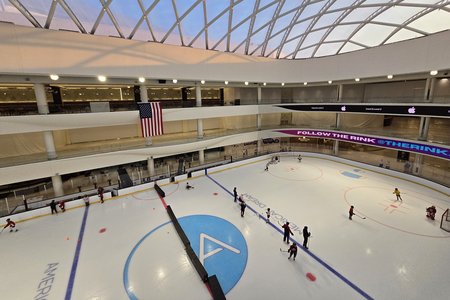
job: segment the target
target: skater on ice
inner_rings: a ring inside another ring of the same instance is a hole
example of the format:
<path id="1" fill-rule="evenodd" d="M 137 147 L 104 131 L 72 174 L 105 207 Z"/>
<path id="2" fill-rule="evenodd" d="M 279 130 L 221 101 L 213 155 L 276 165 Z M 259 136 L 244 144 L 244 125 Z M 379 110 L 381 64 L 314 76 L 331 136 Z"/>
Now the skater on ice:
<path id="1" fill-rule="evenodd" d="M 284 231 L 284 234 L 283 241 L 289 244 L 290 234 L 294 235 L 293 234 L 293 233 L 290 228 L 289 226 L 289 222 L 286 222 L 282 227 Z"/>
<path id="2" fill-rule="evenodd" d="M 297 249 L 297 245 L 294 241 L 290 247 L 289 246 L 288 253 L 290 254 L 288 258 L 289 260 L 293 255 L 293 257 L 294 262 L 297 254 L 298 247 Z"/>
<path id="3" fill-rule="evenodd" d="M 349 219 L 352 220 L 352 216 L 354 215 L 354 206 L 352 205 L 349 210 Z"/>
<path id="4" fill-rule="evenodd" d="M 51 213 L 54 214 L 54 213 L 58 214 L 57 207 L 56 209 L 57 205 L 55 201 L 56 200 L 52 200 L 50 204 L 49 205 L 51 209 Z"/>
<path id="5" fill-rule="evenodd" d="M 395 193 L 396 197 L 396 201 L 400 201 L 398 200 L 402 201 L 401 194 L 401 192 L 397 189 L 399 188 L 395 188 L 393 192 L 394 195 Z"/>
<path id="6" fill-rule="evenodd" d="M 432 219 L 430 220 L 435 220 L 436 209 L 435 206 L 431 206 L 426 209 L 426 213 L 427 213 L 426 217 Z"/>
<path id="7" fill-rule="evenodd" d="M 193 185 L 192 187 L 187 181 L 186 186 L 186 190 L 194 189 Z"/>
<path id="8" fill-rule="evenodd" d="M 241 217 L 244 217 L 245 207 L 246 209 L 246 203 L 242 200 L 240 200 L 241 213 Z"/>
<path id="9" fill-rule="evenodd" d="M 266 223 L 270 223 L 270 215 L 271 213 L 270 208 L 267 208 L 266 212 L 267 220 L 266 218 Z"/>
<path id="10" fill-rule="evenodd" d="M 3 227 L 2 231 L 7 228 L 10 227 L 10 232 L 14 232 L 13 231 L 17 232 L 18 230 L 19 229 L 15 229 L 16 224 L 14 223 L 16 222 L 12 221 L 9 217 L 6 221 L 7 222 L 5 226 Z"/>
<path id="11" fill-rule="evenodd" d="M 306 249 L 308 249 L 308 239 L 311 235 L 310 231 L 309 233 L 308 231 L 308 227 L 306 226 L 304 226 L 303 231 L 303 239 L 304 239 L 303 243 L 303 247 Z"/>

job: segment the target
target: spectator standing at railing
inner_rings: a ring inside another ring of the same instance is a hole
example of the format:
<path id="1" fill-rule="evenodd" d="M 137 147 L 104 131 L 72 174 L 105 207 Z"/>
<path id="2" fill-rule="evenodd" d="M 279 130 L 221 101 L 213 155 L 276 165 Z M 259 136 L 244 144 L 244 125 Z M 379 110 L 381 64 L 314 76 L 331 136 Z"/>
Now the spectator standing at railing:
<path id="1" fill-rule="evenodd" d="M 84 197 L 84 202 L 86 207 L 88 207 L 90 203 L 89 197 L 86 195 Z"/>
<path id="2" fill-rule="evenodd" d="M 53 214 L 56 213 L 56 214 L 58 213 L 56 205 L 57 205 L 55 201 L 56 200 L 52 200 L 50 204 L 49 205 L 51 209 L 51 213 Z"/>
<path id="3" fill-rule="evenodd" d="M 100 202 L 103 203 L 104 203 L 104 188 L 100 186 L 98 188 L 98 195 L 100 199 Z"/>

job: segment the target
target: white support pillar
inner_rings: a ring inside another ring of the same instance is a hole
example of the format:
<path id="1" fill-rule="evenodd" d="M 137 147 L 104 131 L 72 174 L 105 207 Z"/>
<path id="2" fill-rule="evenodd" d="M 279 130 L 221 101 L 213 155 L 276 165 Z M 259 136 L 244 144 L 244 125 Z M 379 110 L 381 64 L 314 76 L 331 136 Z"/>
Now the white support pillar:
<path id="1" fill-rule="evenodd" d="M 334 140 L 333 147 L 333 154 L 336 156 L 338 156 L 339 152 L 339 142 L 338 140 Z"/>
<path id="2" fill-rule="evenodd" d="M 428 100 L 429 90 L 430 88 L 430 84 L 431 78 L 427 78 L 426 81 L 424 91 L 424 100 L 426 101 Z"/>
<path id="3" fill-rule="evenodd" d="M 199 161 L 200 165 L 203 165 L 205 162 L 204 150 L 202 149 L 200 150 L 199 151 Z"/>
<path id="4" fill-rule="evenodd" d="M 415 156 L 415 160 L 413 166 L 413 174 L 416 175 L 421 175 L 422 168 L 423 164 L 423 155 L 419 154 L 416 154 Z"/>
<path id="5" fill-rule="evenodd" d="M 431 77 L 430 85 L 429 89 L 428 102 L 433 102 L 434 92 L 436 83 L 436 79 L 434 76 L 432 79 Z"/>
<path id="6" fill-rule="evenodd" d="M 195 87 L 196 95 L 196 107 L 201 107 L 202 105 L 201 88 L 199 84 L 197 82 Z M 201 119 L 197 119 L 197 138 L 199 139 L 203 139 L 204 135 L 203 126 L 203 120 Z"/>
<path id="7" fill-rule="evenodd" d="M 257 89 L 257 104 L 260 105 L 261 105 L 262 99 L 262 93 L 261 86 L 258 86 Z M 261 130 L 262 119 L 262 115 L 258 113 L 257 116 L 257 129 L 260 130 Z M 259 154 L 259 151 L 258 152 Z"/>
<path id="8" fill-rule="evenodd" d="M 341 115 L 340 113 L 336 113 L 336 120 L 335 127 L 336 129 L 340 129 L 341 127 Z"/>
<path id="9" fill-rule="evenodd" d="M 45 147 L 46 147 L 47 155 L 48 159 L 53 159 L 57 158 L 57 156 L 54 142 L 53 135 L 52 131 L 47 131 L 43 132 Z"/>
<path id="10" fill-rule="evenodd" d="M 419 140 L 426 141 L 428 137 L 429 128 L 430 124 L 430 117 L 421 117 L 420 123 L 419 134 Z"/>
<path id="11" fill-rule="evenodd" d="M 147 160 L 147 167 L 150 177 L 154 176 L 155 174 L 155 168 L 154 161 L 153 157 L 149 157 Z"/>
<path id="12" fill-rule="evenodd" d="M 49 114 L 49 110 L 47 101 L 46 96 L 45 88 L 44 84 L 39 83 L 35 83 L 34 86 L 34 90 L 37 103 L 38 113 L 41 114 Z"/>
<path id="13" fill-rule="evenodd" d="M 149 98 L 148 99 L 148 95 L 147 86 L 143 85 L 141 85 L 139 86 L 140 92 L 140 98 L 141 102 L 143 102 L 147 103 Z"/>
<path id="14" fill-rule="evenodd" d="M 49 110 L 47 101 L 46 96 L 45 88 L 44 84 L 39 83 L 35 83 L 34 86 L 35 95 L 37 103 L 38 113 L 44 115 L 49 114 Z M 53 159 L 57 158 L 53 135 L 52 131 L 43 131 L 44 142 L 46 149 L 48 159 Z"/>
<path id="15" fill-rule="evenodd" d="M 337 87 L 337 102 L 341 102 L 342 101 L 343 89 L 343 84 L 339 84 Z"/>
<path id="16" fill-rule="evenodd" d="M 54 193 L 54 194 L 56 197 L 63 196 L 64 194 L 64 192 L 62 180 L 61 176 L 59 174 L 55 174 L 55 175 L 51 177 Z"/>
<path id="17" fill-rule="evenodd" d="M 257 144 L 257 154 L 260 155 L 261 155 L 262 151 L 262 146 L 263 144 L 261 139 L 258 139 Z"/>

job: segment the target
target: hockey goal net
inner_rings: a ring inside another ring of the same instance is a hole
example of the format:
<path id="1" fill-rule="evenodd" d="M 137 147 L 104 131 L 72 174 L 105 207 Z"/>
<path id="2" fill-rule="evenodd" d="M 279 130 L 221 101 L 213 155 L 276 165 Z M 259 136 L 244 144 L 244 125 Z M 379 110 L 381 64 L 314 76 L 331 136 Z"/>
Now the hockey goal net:
<path id="1" fill-rule="evenodd" d="M 450 232 L 450 222 L 449 209 L 447 209 L 443 214 L 441 220 L 440 228 L 448 232 Z"/>

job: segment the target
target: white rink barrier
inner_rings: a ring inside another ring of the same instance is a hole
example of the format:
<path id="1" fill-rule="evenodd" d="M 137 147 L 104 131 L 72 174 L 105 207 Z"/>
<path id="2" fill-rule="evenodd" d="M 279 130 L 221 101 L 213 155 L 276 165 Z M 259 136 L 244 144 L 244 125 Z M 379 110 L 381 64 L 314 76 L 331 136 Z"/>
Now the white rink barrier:
<path id="1" fill-rule="evenodd" d="M 208 168 L 206 172 L 210 174 L 247 164 L 265 160 L 269 160 L 274 156 L 279 156 L 282 162 L 284 157 L 296 157 L 300 154 L 304 158 L 313 158 L 324 159 L 342 163 L 367 170 L 391 176 L 420 184 L 450 196 L 450 188 L 440 185 L 436 183 L 410 174 L 406 174 L 401 172 L 370 165 L 346 159 L 324 154 L 305 152 L 279 152 L 265 155 L 214 167 Z M 48 206 L 43 208 L 38 209 L 0 218 L 0 225 L 6 223 L 6 219 L 11 218 L 14 222 L 22 221 L 50 214 L 50 209 Z M 154 182 L 144 184 L 115 191 L 120 195 L 124 195 L 152 188 L 154 187 Z M 84 205 L 83 199 L 66 202 L 66 209 Z M 156 181 L 159 186 L 163 186 L 171 183 L 169 178 Z M 192 172 L 192 177 L 196 177 L 205 175 L 205 170 L 200 170 Z M 175 181 L 187 180 L 187 174 L 183 174 L 175 177 Z M 99 196 L 90 196 L 90 203 L 99 201 Z M 111 192 L 103 194 L 105 199 L 111 198 Z"/>

